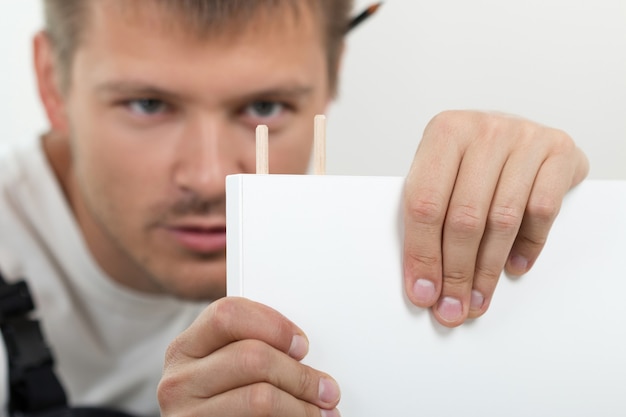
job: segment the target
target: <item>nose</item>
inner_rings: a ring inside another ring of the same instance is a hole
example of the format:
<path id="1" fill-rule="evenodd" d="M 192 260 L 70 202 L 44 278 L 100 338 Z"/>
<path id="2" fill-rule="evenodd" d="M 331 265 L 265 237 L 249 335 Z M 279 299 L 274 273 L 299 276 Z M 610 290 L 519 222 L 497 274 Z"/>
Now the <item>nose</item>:
<path id="1" fill-rule="evenodd" d="M 205 118 L 197 117 L 189 122 L 180 138 L 177 151 L 177 163 L 174 170 L 174 181 L 177 188 L 184 193 L 193 194 L 204 199 L 215 200 L 223 200 L 225 193 L 225 176 L 232 174 L 245 172 L 245 151 L 237 138 L 231 137 L 235 132 L 230 132 L 227 121 L 216 118 Z"/>

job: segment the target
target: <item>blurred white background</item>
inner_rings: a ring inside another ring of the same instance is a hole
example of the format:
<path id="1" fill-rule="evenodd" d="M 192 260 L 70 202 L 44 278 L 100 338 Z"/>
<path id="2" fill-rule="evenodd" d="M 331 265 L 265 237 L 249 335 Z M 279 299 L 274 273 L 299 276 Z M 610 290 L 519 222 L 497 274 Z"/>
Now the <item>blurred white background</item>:
<path id="1" fill-rule="evenodd" d="M 586 152 L 591 161 L 591 178 L 626 178 L 626 0 L 598 0 L 592 1 L 551 0 L 503 1 L 499 0 L 387 0 L 377 15 L 350 34 L 339 99 L 329 114 L 328 172 L 332 174 L 377 175 L 405 175 L 426 123 L 437 113 L 446 109 L 473 109 L 496 110 L 517 114 L 567 131 Z M 47 128 L 37 97 L 31 67 L 31 36 L 42 25 L 40 0 L 3 0 L 0 4 L 0 51 L 3 61 L 0 70 L 0 120 L 3 126 L 0 145 L 38 134 Z M 357 0 L 357 11 L 369 4 L 369 0 Z"/>

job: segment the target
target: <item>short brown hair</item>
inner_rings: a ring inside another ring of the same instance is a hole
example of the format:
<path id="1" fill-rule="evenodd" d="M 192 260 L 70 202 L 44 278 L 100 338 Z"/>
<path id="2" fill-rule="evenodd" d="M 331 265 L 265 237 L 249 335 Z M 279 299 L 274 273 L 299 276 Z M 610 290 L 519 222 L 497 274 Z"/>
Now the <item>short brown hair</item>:
<path id="1" fill-rule="evenodd" d="M 155 3 L 173 13 L 184 28 L 202 37 L 234 27 L 239 28 L 248 23 L 261 11 L 271 12 L 278 9 L 290 7 L 297 15 L 303 4 L 319 16 L 322 25 L 327 58 L 329 84 L 332 94 L 336 92 L 338 81 L 338 69 L 343 40 L 349 20 L 353 0 L 151 0 Z M 53 45 L 55 56 L 60 67 L 62 88 L 68 88 L 72 59 L 84 33 L 90 0 L 44 0 L 45 19 L 46 31 Z"/>

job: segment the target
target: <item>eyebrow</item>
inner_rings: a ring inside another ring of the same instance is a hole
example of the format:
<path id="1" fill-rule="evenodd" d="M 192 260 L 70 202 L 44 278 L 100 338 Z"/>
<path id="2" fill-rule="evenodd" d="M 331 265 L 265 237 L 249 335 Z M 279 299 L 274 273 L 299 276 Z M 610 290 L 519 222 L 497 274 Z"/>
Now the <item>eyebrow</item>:
<path id="1" fill-rule="evenodd" d="M 126 81 L 107 81 L 95 86 L 95 90 L 97 93 L 108 94 L 131 94 L 141 96 L 163 96 L 176 97 L 177 95 L 164 89 L 140 82 Z"/>
<path id="2" fill-rule="evenodd" d="M 180 98 L 181 95 L 153 85 L 147 84 L 143 82 L 127 81 L 108 81 L 95 86 L 96 93 L 109 94 L 132 95 L 143 97 L 162 97 L 172 99 Z M 297 99 L 311 95 L 314 87 L 295 82 L 293 82 L 282 85 L 273 86 L 262 88 L 256 91 L 247 92 L 234 98 L 234 100 L 252 100 L 261 97 L 285 97 Z"/>
<path id="3" fill-rule="evenodd" d="M 299 85 L 288 85 L 286 86 L 280 86 L 263 89 L 242 95 L 241 98 L 244 99 L 252 99 L 260 97 L 283 97 L 302 98 L 311 95 L 313 91 L 313 87 L 309 86 Z"/>

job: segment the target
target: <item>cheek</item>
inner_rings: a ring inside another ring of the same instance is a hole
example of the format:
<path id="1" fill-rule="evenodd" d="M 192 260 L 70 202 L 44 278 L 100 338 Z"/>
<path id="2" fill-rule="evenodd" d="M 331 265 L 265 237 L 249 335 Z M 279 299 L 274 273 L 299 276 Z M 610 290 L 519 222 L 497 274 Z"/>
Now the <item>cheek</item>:
<path id="1" fill-rule="evenodd" d="M 150 169 L 148 159 L 143 156 L 141 151 L 128 143 L 124 143 L 124 138 L 113 132 L 108 131 L 105 125 L 101 124 L 97 130 L 77 130 L 76 135 L 77 142 L 76 151 L 76 162 L 79 169 L 78 175 L 92 187 L 101 188 L 111 188 L 118 191 L 134 188 L 136 183 L 143 183 L 149 176 Z"/>
<path id="2" fill-rule="evenodd" d="M 92 207 L 106 207 L 109 214 L 123 210 L 127 219 L 134 217 L 134 213 L 140 215 L 154 203 L 154 199 L 163 192 L 165 169 L 157 154 L 146 147 L 144 143 L 126 131 L 105 120 L 94 120 L 88 116 L 80 119 L 73 130 L 74 142 L 73 150 L 77 176 L 84 194 L 92 201 Z"/>

